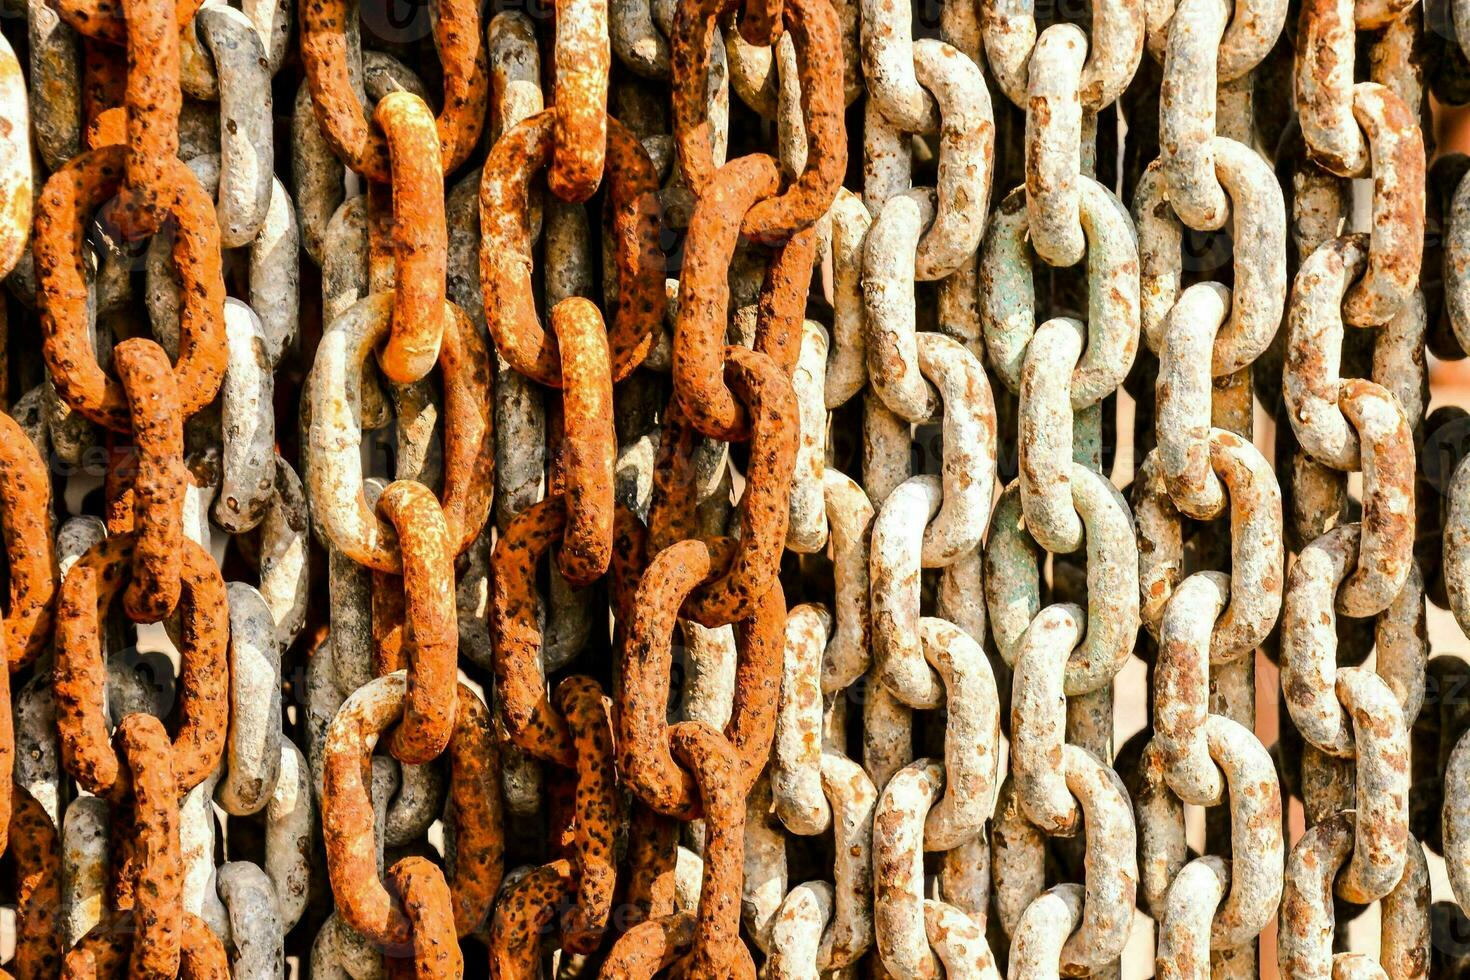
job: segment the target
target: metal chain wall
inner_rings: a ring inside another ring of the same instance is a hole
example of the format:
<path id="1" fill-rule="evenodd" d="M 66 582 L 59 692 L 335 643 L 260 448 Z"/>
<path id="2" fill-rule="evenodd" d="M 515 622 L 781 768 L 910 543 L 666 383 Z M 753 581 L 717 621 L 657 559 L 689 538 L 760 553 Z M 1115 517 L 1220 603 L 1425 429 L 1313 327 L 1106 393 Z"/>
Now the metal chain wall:
<path id="1" fill-rule="evenodd" d="M 1427 628 L 1432 606 L 1470 634 L 1470 413 L 1428 380 L 1470 351 L 1470 157 L 1436 150 L 1435 121 L 1470 99 L 1470 0 L 917 0 L 0 0 L 0 610 L 0 768 L 0 939 L 7 978 L 723 980 L 1288 977 L 1351 980 L 1470 977 L 1470 647 Z"/>

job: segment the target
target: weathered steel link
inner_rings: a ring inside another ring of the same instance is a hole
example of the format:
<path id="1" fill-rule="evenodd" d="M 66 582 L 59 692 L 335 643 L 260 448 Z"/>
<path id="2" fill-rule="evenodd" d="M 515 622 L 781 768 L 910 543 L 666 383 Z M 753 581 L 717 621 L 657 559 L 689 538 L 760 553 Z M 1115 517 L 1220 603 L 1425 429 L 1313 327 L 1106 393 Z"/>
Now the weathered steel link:
<path id="1" fill-rule="evenodd" d="M 375 346 L 391 329 L 392 294 L 378 293 L 360 301 L 335 321 L 324 334 L 310 378 L 307 484 L 314 520 L 335 546 L 351 558 L 379 571 L 400 574 L 403 562 L 393 528 L 371 512 L 362 491 L 360 392 L 363 367 Z M 488 410 L 489 374 L 480 336 L 459 307 L 447 303 L 444 342 L 439 351 L 439 367 L 446 380 L 445 472 L 441 500 L 453 552 L 458 553 L 473 541 L 488 515 L 493 447 Z"/>
<path id="2" fill-rule="evenodd" d="M 753 203 L 741 219 L 741 229 L 754 240 L 779 242 L 815 222 L 830 206 L 847 165 L 847 146 L 841 118 L 843 99 L 840 74 L 831 69 L 840 63 L 841 50 L 837 17 L 829 0 L 797 0 L 781 4 L 781 24 L 795 42 L 800 80 L 802 117 L 808 145 L 805 168 L 789 190 Z M 705 92 L 715 20 L 735 5 L 725 0 L 682 1 L 677 4 L 671 42 L 674 129 L 683 175 L 698 198 L 703 198 L 716 173 Z"/>
<path id="3" fill-rule="evenodd" d="M 354 89 L 352 59 L 358 44 L 357 26 L 346 22 L 357 13 L 345 0 L 330 3 L 301 5 L 300 53 L 321 133 L 338 156 L 353 170 L 376 182 L 389 182 L 391 173 L 390 150 L 383 135 L 373 130 Z M 440 151 L 440 164 L 444 173 L 454 172 L 473 151 L 483 126 L 489 81 L 487 52 L 483 41 L 478 6 L 460 2 L 443 3 L 434 22 L 434 36 L 444 73 L 443 107 L 435 119 Z"/>
<path id="4" fill-rule="evenodd" d="M 88 341 L 87 291 L 83 251 L 89 215 L 120 190 L 125 160 L 123 148 L 110 145 L 75 158 L 50 178 L 37 203 L 34 249 L 41 298 L 41 322 L 45 337 L 43 352 L 58 393 L 74 409 L 93 422 L 123 433 L 130 430 L 127 400 L 120 383 L 105 376 Z M 215 398 L 228 357 L 223 320 L 224 290 L 220 269 L 219 238 L 212 205 L 188 167 L 172 160 L 167 167 L 169 192 L 165 198 L 175 219 L 173 256 L 182 284 L 179 352 L 174 368 L 182 415 L 192 416 Z"/>
<path id="5" fill-rule="evenodd" d="M 1067 790 L 1076 800 L 1086 826 L 1087 858 L 1080 907 L 1061 930 L 1049 931 L 1047 894 L 1038 887 L 1043 876 L 1044 838 L 1041 831 L 1005 803 L 1010 787 L 1002 788 L 994 840 L 996 873 L 1013 872 L 1029 880 L 1016 880 L 1005 904 L 998 904 L 1002 924 L 1012 936 L 1010 972 L 1038 970 L 1053 974 L 1059 969 L 1068 972 L 1108 963 L 1120 953 L 1131 921 L 1138 876 L 1135 829 L 1127 794 L 1118 775 L 1078 746 L 1067 745 L 1062 756 Z"/>
<path id="6" fill-rule="evenodd" d="M 421 379 L 437 362 L 446 316 L 444 312 L 447 238 L 443 191 L 437 184 L 441 169 L 431 112 L 421 98 L 406 92 L 390 92 L 377 102 L 372 120 L 383 133 L 392 172 L 389 184 L 392 210 L 391 243 L 394 274 L 393 326 L 380 354 L 380 365 L 389 379 L 406 384 Z M 369 197 L 370 213 L 376 203 Z"/>
<path id="7" fill-rule="evenodd" d="M 25 83 L 19 62 L 8 40 L 0 38 L 0 103 L 10 124 L 0 145 L 0 272 L 7 276 L 20 260 L 31 233 L 34 179 L 29 138 L 30 116 Z"/>
<path id="8" fill-rule="evenodd" d="M 1074 408 L 1086 408 L 1116 389 L 1128 372 L 1137 350 L 1140 323 L 1138 247 L 1129 221 L 1114 197 L 1102 186 L 1084 176 L 1079 185 L 1081 218 L 1088 237 L 1088 340 L 1072 378 L 1071 399 Z M 1017 391 L 1026 350 L 1037 327 L 1035 291 L 1026 237 L 1025 191 L 1019 187 L 1004 198 L 993 214 L 981 252 L 980 277 L 980 311 L 991 366 L 1010 390 Z"/>
<path id="9" fill-rule="evenodd" d="M 531 179 L 556 147 L 555 113 L 552 109 L 524 120 L 501 137 L 486 164 L 481 188 L 482 242 L 480 255 L 486 317 L 502 355 L 519 372 L 548 386 L 561 386 L 561 368 L 554 334 L 545 333 L 537 321 L 530 281 L 532 228 L 526 210 Z M 607 181 L 614 214 L 613 230 L 618 288 L 617 314 L 607 342 L 612 350 L 614 382 L 623 380 L 646 357 L 662 312 L 663 294 L 656 237 L 657 206 L 653 169 L 647 155 L 629 131 L 615 120 L 609 119 Z"/>

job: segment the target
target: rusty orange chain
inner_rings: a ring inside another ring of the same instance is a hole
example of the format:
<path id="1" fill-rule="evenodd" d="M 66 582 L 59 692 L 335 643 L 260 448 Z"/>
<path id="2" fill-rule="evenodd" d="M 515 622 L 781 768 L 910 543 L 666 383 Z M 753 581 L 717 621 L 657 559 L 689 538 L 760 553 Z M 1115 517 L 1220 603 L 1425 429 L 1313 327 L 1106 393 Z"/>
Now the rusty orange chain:
<path id="1" fill-rule="evenodd" d="M 345 5 L 302 9 L 302 50 L 310 100 L 319 134 L 348 168 L 368 179 L 365 209 L 360 198 L 339 205 L 320 247 L 325 303 L 333 315 L 316 353 L 309 386 L 306 471 L 311 512 L 330 554 L 332 594 L 330 663 L 323 664 L 330 722 L 315 742 L 326 862 L 341 925 L 396 965 L 425 976 L 459 976 L 464 970 L 457 939 L 483 926 L 500 880 L 502 835 L 496 779 L 498 757 L 487 709 L 477 693 L 458 684 L 454 561 L 479 535 L 489 514 L 493 473 L 489 364 L 480 331 L 448 293 L 449 226 L 442 177 L 460 166 L 479 139 L 488 87 L 478 11 L 465 5 L 440 9 L 435 33 L 444 69 L 444 110 L 436 117 L 422 96 L 403 89 L 381 91 L 369 123 L 351 83 L 365 71 L 354 49 L 356 12 Z M 404 856 L 383 872 L 374 809 L 372 747 L 392 725 L 388 748 L 400 765 L 400 785 L 434 793 L 429 767 L 442 755 L 449 757 L 448 820 L 459 852 L 448 874 L 421 857 Z M 375 387 L 371 353 L 393 389 L 405 451 L 397 475 L 370 506 L 360 455 L 364 398 Z M 435 410 L 427 375 L 437 364 L 443 384 L 442 490 L 431 490 L 426 453 L 433 419 L 409 420 Z"/>
<path id="2" fill-rule="evenodd" d="M 175 975 L 187 964 L 223 971 L 227 957 L 221 939 L 183 909 L 179 826 L 182 800 L 220 764 L 228 718 L 227 615 L 224 581 L 213 559 L 184 533 L 185 496 L 191 480 L 185 461 L 185 422 L 216 398 L 227 361 L 219 226 L 213 206 L 193 172 L 179 160 L 180 48 L 174 11 L 145 3 L 118 10 L 79 3 L 59 10 L 70 26 L 86 34 L 89 55 L 86 146 L 48 178 L 36 204 L 33 257 L 46 363 L 55 392 L 80 418 L 131 437 L 135 448 L 112 451 L 106 481 L 110 535 L 78 557 L 58 604 L 54 661 L 47 663 L 61 763 L 82 788 L 111 804 L 111 817 L 127 828 L 111 877 L 111 894 L 91 927 L 51 969 L 68 975 L 115 968 L 121 958 L 138 975 Z M 170 228 L 174 259 L 183 287 L 175 364 L 156 341 L 137 336 L 121 341 L 111 352 L 117 380 L 106 376 L 94 350 L 86 270 L 87 232 L 97 212 L 122 241 Z M 124 608 L 133 622 L 154 623 L 177 613 L 180 644 L 180 719 L 172 735 L 147 711 L 128 711 L 113 730 L 105 711 L 106 666 L 100 621 L 124 585 Z M 63 938 L 59 914 L 50 922 L 56 942 Z M 107 48 L 121 44 L 125 61 Z"/>
<path id="3" fill-rule="evenodd" d="M 0 22 L 0 366 L 0 536 L 6 551 L 0 831 L 16 976 L 607 977 L 1457 976 L 1470 967 L 1470 750 L 1466 660 L 1440 632 L 1451 617 L 1470 634 L 1470 421 L 1444 365 L 1470 352 L 1470 161 L 1433 143 L 1470 97 L 1470 4 L 1462 0 L 1100 0 L 1076 10 L 1000 0 L 918 7 L 896 0 L 564 0 L 549 6 L 265 0 L 28 0 Z"/>

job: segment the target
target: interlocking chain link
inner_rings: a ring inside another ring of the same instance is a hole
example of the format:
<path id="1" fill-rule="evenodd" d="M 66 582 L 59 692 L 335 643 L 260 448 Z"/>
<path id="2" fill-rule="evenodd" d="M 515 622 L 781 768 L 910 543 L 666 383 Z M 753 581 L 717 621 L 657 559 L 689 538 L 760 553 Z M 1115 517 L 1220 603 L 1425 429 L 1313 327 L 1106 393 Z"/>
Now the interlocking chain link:
<path id="1" fill-rule="evenodd" d="M 0 856 L 5 976 L 147 978 L 745 978 L 1456 977 L 1470 965 L 1470 670 L 1447 623 L 1470 635 L 1470 422 L 1450 364 L 1470 353 L 1470 160 L 1434 145 L 1470 94 L 1470 0 L 1111 0 L 1045 9 L 1024 0 L 561 0 L 545 5 L 259 0 L 29 0 L 0 12 L 0 543 L 0 640 Z"/>

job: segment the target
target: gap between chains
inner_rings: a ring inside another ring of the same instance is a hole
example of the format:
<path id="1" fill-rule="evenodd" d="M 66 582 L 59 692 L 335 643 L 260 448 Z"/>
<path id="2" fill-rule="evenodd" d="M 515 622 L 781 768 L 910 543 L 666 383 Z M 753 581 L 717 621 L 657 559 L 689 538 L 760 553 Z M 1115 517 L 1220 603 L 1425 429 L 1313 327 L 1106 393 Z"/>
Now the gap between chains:
<path id="1" fill-rule="evenodd" d="M 1470 103 L 1470 0 L 1100 0 L 1075 10 L 969 0 L 560 0 L 542 9 L 454 0 L 387 9 L 343 0 L 24 0 L 0 26 L 0 535 L 4 545 L 0 778 L 1 973 L 26 980 L 320 977 L 529 980 L 1165 977 L 1470 977 L 1470 663 L 1437 606 L 1470 636 L 1470 407 L 1451 363 L 1470 353 L 1470 158 L 1436 145 Z"/>

